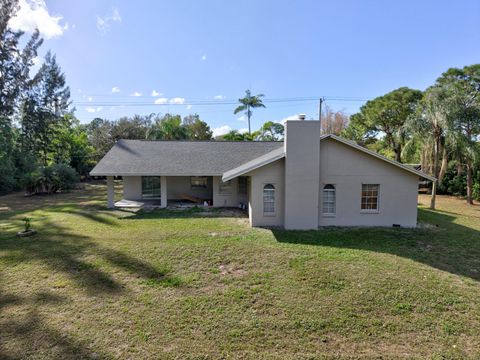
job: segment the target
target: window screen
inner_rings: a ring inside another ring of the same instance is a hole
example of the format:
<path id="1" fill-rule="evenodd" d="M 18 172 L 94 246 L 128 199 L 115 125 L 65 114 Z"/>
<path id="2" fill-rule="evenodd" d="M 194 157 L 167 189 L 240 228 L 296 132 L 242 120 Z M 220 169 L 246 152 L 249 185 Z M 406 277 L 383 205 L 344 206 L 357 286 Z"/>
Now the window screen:
<path id="1" fill-rule="evenodd" d="M 368 211 L 378 211 L 379 191 L 379 184 L 362 184 L 361 205 L 361 210 Z"/>
<path id="2" fill-rule="evenodd" d="M 334 215 L 336 212 L 336 190 L 333 184 L 328 184 L 324 186 L 322 193 L 322 210 L 323 214 L 330 215 Z"/>
<path id="3" fill-rule="evenodd" d="M 264 187 L 263 192 L 263 197 L 264 213 L 268 214 L 272 214 L 275 213 L 275 189 L 274 185 L 270 184 L 266 184 Z"/>

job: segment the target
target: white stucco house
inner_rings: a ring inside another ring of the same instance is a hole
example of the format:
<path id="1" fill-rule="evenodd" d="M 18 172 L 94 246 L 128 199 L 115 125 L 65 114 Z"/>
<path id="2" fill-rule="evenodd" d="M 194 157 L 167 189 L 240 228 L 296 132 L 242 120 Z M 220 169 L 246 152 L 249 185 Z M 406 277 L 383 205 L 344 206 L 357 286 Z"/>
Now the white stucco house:
<path id="1" fill-rule="evenodd" d="M 123 180 L 123 199 L 141 202 L 155 201 L 162 207 L 183 199 L 206 201 L 213 207 L 236 207 L 242 204 L 248 209 L 251 226 L 282 227 L 289 229 L 317 229 L 323 226 L 390 226 L 415 227 L 417 223 L 417 199 L 419 179 L 435 180 L 428 175 L 375 153 L 352 142 L 333 135 L 320 136 L 320 121 L 291 120 L 285 123 L 285 140 L 281 142 L 174 141 L 119 140 L 91 172 L 91 176 L 106 176 L 108 187 L 108 206 L 114 207 L 113 177 L 121 176 Z"/>

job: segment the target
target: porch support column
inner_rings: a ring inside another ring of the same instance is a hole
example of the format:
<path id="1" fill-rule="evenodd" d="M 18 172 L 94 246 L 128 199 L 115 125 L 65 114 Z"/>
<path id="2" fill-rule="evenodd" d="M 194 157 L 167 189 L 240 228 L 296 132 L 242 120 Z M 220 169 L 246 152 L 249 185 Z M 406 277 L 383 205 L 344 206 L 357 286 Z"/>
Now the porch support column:
<path id="1" fill-rule="evenodd" d="M 108 204 L 108 208 L 114 208 L 114 177 L 112 176 L 107 176 L 107 192 Z"/>
<path id="2" fill-rule="evenodd" d="M 167 177 L 163 176 L 161 176 L 161 208 L 166 208 L 167 206 Z"/>

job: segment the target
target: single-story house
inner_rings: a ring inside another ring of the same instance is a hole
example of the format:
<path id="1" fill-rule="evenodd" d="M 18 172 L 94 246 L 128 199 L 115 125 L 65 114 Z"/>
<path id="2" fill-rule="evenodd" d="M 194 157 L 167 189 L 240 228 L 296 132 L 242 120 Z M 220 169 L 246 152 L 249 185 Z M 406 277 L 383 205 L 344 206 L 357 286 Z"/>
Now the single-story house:
<path id="1" fill-rule="evenodd" d="M 333 135 L 320 136 L 320 121 L 290 120 L 285 123 L 285 140 L 276 142 L 182 141 L 119 140 L 91 172 L 91 176 L 106 176 L 108 187 L 108 206 L 114 207 L 113 178 L 120 175 L 123 180 L 123 199 L 134 201 L 157 201 L 161 208 L 180 200 L 196 200 L 214 207 L 232 207 L 243 206 L 248 209 L 251 226 L 282 227 L 289 229 L 317 229 L 323 226 L 392 226 L 415 227 L 417 223 L 417 199 L 419 179 L 436 180 L 429 175 L 380 155 L 343 138 Z"/>

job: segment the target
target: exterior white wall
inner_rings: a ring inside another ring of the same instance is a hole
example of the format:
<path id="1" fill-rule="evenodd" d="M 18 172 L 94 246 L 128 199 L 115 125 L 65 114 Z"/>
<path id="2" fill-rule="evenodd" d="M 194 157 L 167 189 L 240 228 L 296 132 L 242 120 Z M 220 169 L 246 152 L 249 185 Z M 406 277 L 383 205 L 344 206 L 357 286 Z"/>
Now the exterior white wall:
<path id="1" fill-rule="evenodd" d="M 297 229 L 301 230 L 314 229 L 318 228 L 318 193 L 319 189 L 318 185 L 319 181 L 320 127 L 320 121 L 287 121 L 285 128 L 285 216 L 284 225 L 286 229 Z"/>
<path id="2" fill-rule="evenodd" d="M 190 177 L 182 176 L 177 177 L 166 177 L 167 181 L 167 198 L 170 200 L 177 200 L 182 199 L 182 195 L 186 194 L 203 199 L 212 199 L 212 187 L 213 185 L 212 178 L 208 176 L 207 184 L 207 188 L 191 188 L 191 181 Z"/>
<path id="3" fill-rule="evenodd" d="M 125 176 L 121 179 L 123 179 L 123 198 L 127 200 L 131 200 L 138 201 L 142 200 L 142 185 L 141 176 Z"/>
<path id="4" fill-rule="evenodd" d="M 285 159 L 281 159 L 246 174 L 248 176 L 250 176 L 249 187 L 249 216 L 251 226 L 263 226 L 267 227 L 274 226 L 284 226 L 285 200 L 285 184 L 284 180 L 285 172 Z M 272 184 L 275 188 L 275 204 L 276 210 L 274 215 L 265 215 L 263 211 L 263 189 L 266 184 Z"/>
<path id="5" fill-rule="evenodd" d="M 238 194 L 238 178 L 232 179 L 231 182 L 231 190 L 227 193 L 220 193 L 220 185 L 222 182 L 221 177 L 213 176 L 213 207 L 238 207 L 239 203 L 247 204 L 248 200 L 248 195 Z"/>
<path id="6" fill-rule="evenodd" d="M 320 206 L 319 221 L 319 226 L 390 226 L 397 224 L 406 227 L 415 227 L 417 222 L 417 208 L 418 176 L 409 173 L 381 160 L 360 152 L 348 146 L 331 139 L 326 139 L 321 142 L 320 149 L 320 171 L 319 202 Z M 362 184 L 379 184 L 379 213 L 361 213 L 361 192 Z M 324 216 L 322 212 L 322 189 L 325 184 L 333 184 L 336 189 L 336 215 L 332 217 Z"/>

